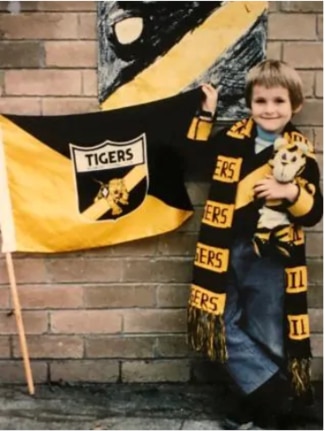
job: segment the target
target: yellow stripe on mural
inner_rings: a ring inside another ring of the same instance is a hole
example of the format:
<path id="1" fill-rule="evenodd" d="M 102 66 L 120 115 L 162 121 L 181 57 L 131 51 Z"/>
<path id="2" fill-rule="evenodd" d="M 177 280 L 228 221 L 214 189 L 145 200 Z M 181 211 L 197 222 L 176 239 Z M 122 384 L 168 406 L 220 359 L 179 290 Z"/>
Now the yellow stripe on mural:
<path id="1" fill-rule="evenodd" d="M 177 44 L 163 57 L 158 59 L 151 65 L 139 74 L 131 81 L 120 87 L 103 102 L 102 109 L 106 110 L 158 100 L 177 94 L 205 71 L 210 68 L 221 54 L 228 49 L 248 30 L 267 7 L 267 1 L 231 1 L 224 5 L 206 19 L 204 23 L 193 31 L 187 33 L 181 41 Z"/>

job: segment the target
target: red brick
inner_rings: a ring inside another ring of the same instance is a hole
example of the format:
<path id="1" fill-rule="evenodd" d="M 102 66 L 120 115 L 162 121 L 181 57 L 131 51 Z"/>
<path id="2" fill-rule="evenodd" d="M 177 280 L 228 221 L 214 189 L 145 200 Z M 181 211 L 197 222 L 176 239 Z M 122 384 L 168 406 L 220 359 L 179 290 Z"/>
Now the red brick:
<path id="1" fill-rule="evenodd" d="M 96 11 L 96 1 L 39 1 L 37 2 L 31 2 L 37 4 L 37 9 L 41 11 L 74 11 L 78 12 L 83 11 Z M 25 2 L 22 2 L 23 6 Z"/>
<path id="2" fill-rule="evenodd" d="M 311 333 L 322 333 L 323 331 L 323 311 L 322 309 L 312 308 L 313 309 L 309 309 L 310 323 L 310 329 Z"/>
<path id="3" fill-rule="evenodd" d="M 158 360 L 154 361 L 126 361 L 122 362 L 122 366 L 121 373 L 123 382 L 187 382 L 190 378 L 190 369 L 188 360 Z"/>
<path id="4" fill-rule="evenodd" d="M 99 105 L 97 99 L 93 98 L 82 98 L 78 97 L 72 98 L 61 98 L 63 97 L 55 98 L 48 98 L 46 97 L 42 99 L 42 114 L 47 115 L 59 115 L 79 113 L 94 112 L 98 111 Z"/>
<path id="5" fill-rule="evenodd" d="M 45 13 L 21 13 L 19 14 L 4 14 L 0 15 L 0 34 L 3 39 L 73 39 L 78 38 L 77 25 L 78 27 L 77 14 Z"/>
<path id="6" fill-rule="evenodd" d="M 15 383 L 26 383 L 26 379 L 23 362 L 20 359 L 15 361 L 0 361 L 0 384 Z M 47 365 L 45 362 L 31 361 L 31 367 L 33 379 L 33 383 L 43 383 L 47 381 Z"/>
<path id="7" fill-rule="evenodd" d="M 297 68 L 323 68 L 323 46 L 321 43 L 305 42 L 285 42 L 283 48 L 283 59 L 294 67 Z"/>
<path id="8" fill-rule="evenodd" d="M 8 286 L 5 285 L 0 287 L 0 309 L 7 309 L 9 306 L 10 288 L 8 284 Z"/>
<path id="9" fill-rule="evenodd" d="M 323 358 L 314 358 L 313 357 L 311 366 L 312 370 L 312 381 L 323 381 Z"/>
<path id="10" fill-rule="evenodd" d="M 196 233 L 173 232 L 160 236 L 158 242 L 158 254 L 172 256 L 194 256 L 195 251 L 195 247 L 198 239 L 198 234 Z"/>
<path id="11" fill-rule="evenodd" d="M 107 310 L 91 310 L 87 311 L 81 310 L 80 311 L 74 310 L 68 311 L 54 311 L 50 312 L 51 330 L 54 333 L 73 333 L 77 334 L 90 333 L 116 333 L 121 331 L 122 327 L 122 322 L 121 313 L 117 311 Z"/>
<path id="12" fill-rule="evenodd" d="M 86 96 L 96 96 L 96 98 L 98 93 L 97 86 L 97 72 L 94 68 L 94 70 L 83 70 L 82 73 L 82 94 Z"/>
<path id="13" fill-rule="evenodd" d="M 115 256 L 131 257 L 129 258 L 144 256 L 149 256 L 152 258 L 156 253 L 157 249 L 158 237 L 151 237 L 149 238 L 145 238 L 141 239 L 136 242 L 130 242 L 114 245 L 108 249 L 109 255 Z"/>
<path id="14" fill-rule="evenodd" d="M 14 259 L 13 264 L 17 283 L 40 282 L 45 281 L 47 277 L 43 259 L 27 259 Z M 9 283 L 6 262 L 0 259 L 0 283 Z"/>
<path id="15" fill-rule="evenodd" d="M 136 310 L 126 309 L 123 314 L 124 323 L 123 326 L 123 331 L 126 333 L 133 333 L 137 332 L 141 333 L 164 332 L 172 333 L 179 332 L 184 332 L 186 328 L 186 315 L 185 310 L 155 310 L 134 309 Z"/>
<path id="16" fill-rule="evenodd" d="M 317 71 L 316 74 L 316 82 L 315 93 L 316 97 L 318 97 L 322 98 L 323 96 L 323 72 L 321 71 Z"/>
<path id="17" fill-rule="evenodd" d="M 322 308 L 323 302 L 323 287 L 319 285 L 309 285 L 308 292 L 308 306 L 311 308 Z"/>
<path id="18" fill-rule="evenodd" d="M 312 284 L 316 284 L 318 285 L 323 284 L 323 264 L 322 260 L 318 259 L 308 259 L 307 263 L 308 265 L 308 273 L 309 283 Z"/>
<path id="19" fill-rule="evenodd" d="M 140 282 L 144 281 L 149 282 L 187 282 L 191 280 L 192 274 L 192 259 L 186 260 L 181 258 L 167 259 L 141 259 L 125 260 L 123 263 L 123 282 Z"/>
<path id="20" fill-rule="evenodd" d="M 322 235 L 319 234 L 321 233 L 316 233 L 308 232 L 307 235 L 306 243 L 307 255 L 310 257 L 322 257 L 323 255 L 323 239 Z"/>
<path id="21" fill-rule="evenodd" d="M 1 13 L 3 11 L 9 12 L 9 6 L 10 8 L 9 4 L 10 5 L 9 1 L 1 1 L 0 4 L 0 9 Z"/>
<path id="22" fill-rule="evenodd" d="M 267 50 L 266 57 L 269 59 L 276 59 L 280 60 L 282 55 L 282 46 L 281 42 L 276 42 L 268 41 L 267 46 Z"/>
<path id="23" fill-rule="evenodd" d="M 123 262 L 113 259 L 110 260 L 97 258 L 91 259 L 84 259 L 80 257 L 73 258 L 67 257 L 62 258 L 51 258 L 47 259 L 46 264 L 51 281 L 60 283 L 61 282 L 106 282 L 104 283 L 110 282 L 121 281 L 122 275 L 122 268 Z"/>
<path id="24" fill-rule="evenodd" d="M 318 15 L 317 18 L 317 32 L 319 39 L 323 40 L 323 15 Z"/>
<path id="25" fill-rule="evenodd" d="M 11 350 L 10 345 L 10 338 L 6 336 L 1 336 L 0 339 L 0 358 L 8 358 L 11 356 L 10 351 Z"/>
<path id="26" fill-rule="evenodd" d="M 155 337 L 147 336 L 149 337 L 141 337 L 137 336 L 131 337 L 105 337 L 101 336 L 99 337 L 94 337 L 86 339 L 85 344 L 86 357 L 91 358 L 150 358 L 154 357 L 154 346 L 156 341 Z"/>
<path id="27" fill-rule="evenodd" d="M 12 13 L 19 13 L 22 11 L 36 11 L 38 2 L 33 1 L 13 2 L 15 3 L 8 1 L 1 1 L 0 4 L 0 11 L 4 11 Z"/>
<path id="28" fill-rule="evenodd" d="M 93 13 L 80 13 L 79 15 L 78 28 L 78 39 L 85 40 L 85 39 L 92 40 L 97 40 L 96 12 Z"/>
<path id="29" fill-rule="evenodd" d="M 143 285 L 139 286 L 119 284 L 120 285 L 86 286 L 84 288 L 84 299 L 86 308 L 115 308 L 119 307 L 123 308 L 134 307 L 149 307 L 155 305 L 155 296 L 156 290 L 155 286 L 147 285 Z"/>
<path id="30" fill-rule="evenodd" d="M 73 43 L 70 41 L 47 41 L 44 43 L 45 49 L 45 57 L 47 66 L 76 68 L 81 67 L 95 67 L 97 60 L 97 45 L 95 41 L 74 41 Z"/>
<path id="31" fill-rule="evenodd" d="M 39 98 L 29 97 L 23 97 L 19 96 L 15 97 L 8 97 L 2 96 L 0 99 L 0 111 L 7 114 L 34 115 L 39 115 L 41 112 L 41 104 Z"/>
<path id="32" fill-rule="evenodd" d="M 315 15 L 303 14 L 287 14 L 275 13 L 268 16 L 268 38 L 271 40 L 275 39 L 278 40 L 314 40 L 316 37 L 316 20 Z"/>
<path id="33" fill-rule="evenodd" d="M 277 12 L 279 10 L 280 6 L 280 2 L 278 1 L 269 1 L 268 4 L 268 12 L 269 14 L 275 12 Z"/>
<path id="34" fill-rule="evenodd" d="M 322 357 L 323 355 L 323 335 L 319 334 L 313 334 L 311 337 L 311 341 L 312 353 L 314 357 Z"/>
<path id="35" fill-rule="evenodd" d="M 18 3 L 19 12 L 20 11 L 69 11 L 92 11 L 96 10 L 96 1 L 24 1 Z M 9 1 L 0 1 L 0 11 L 10 11 L 12 6 Z"/>
<path id="36" fill-rule="evenodd" d="M 157 303 L 158 307 L 183 307 L 187 304 L 189 292 L 189 284 L 164 284 L 159 286 L 158 285 L 157 294 Z"/>
<path id="37" fill-rule="evenodd" d="M 314 139 L 315 147 L 316 151 L 322 151 L 323 149 L 323 128 L 321 127 L 315 127 L 314 130 Z"/>
<path id="38" fill-rule="evenodd" d="M 37 68 L 42 66 L 43 62 L 43 48 L 40 42 L 15 42 L 0 42 L 0 48 L 1 68 Z"/>
<path id="39" fill-rule="evenodd" d="M 29 356 L 32 358 L 83 358 L 83 341 L 82 337 L 70 336 L 42 335 L 43 336 L 28 336 L 28 346 Z M 18 337 L 15 337 L 13 341 L 13 357 L 21 357 L 20 347 Z"/>
<path id="40" fill-rule="evenodd" d="M 320 100 L 313 99 L 315 100 L 306 100 L 303 107 L 302 111 L 294 117 L 294 122 L 299 125 L 314 125 L 319 126 L 323 124 L 323 102 Z"/>
<path id="41" fill-rule="evenodd" d="M 164 357 L 184 357 L 189 355 L 189 349 L 185 335 L 173 335 L 171 336 L 161 336 L 157 338 L 157 352 L 159 356 Z"/>
<path id="42" fill-rule="evenodd" d="M 314 93 L 314 72 L 310 71 L 299 71 L 299 74 L 301 78 L 303 83 L 303 87 L 304 97 L 312 97 Z"/>
<path id="43" fill-rule="evenodd" d="M 81 72 L 76 70 L 8 70 L 5 75 L 5 88 L 6 94 L 19 95 L 42 95 L 46 96 L 57 95 L 77 95 L 81 94 Z"/>
<path id="44" fill-rule="evenodd" d="M 44 308 L 42 309 L 51 308 L 77 308 L 83 306 L 83 291 L 82 287 L 74 285 L 44 285 L 40 286 L 30 285 L 26 285 L 19 287 L 19 293 L 21 304 L 23 308 Z"/>
<path id="45" fill-rule="evenodd" d="M 47 312 L 43 311 L 24 311 L 24 309 L 21 313 L 25 331 L 26 334 L 41 334 L 47 332 L 48 320 Z M 13 314 L 9 316 L 6 312 L 0 312 L 0 334 L 17 334 L 18 332 L 16 322 L 15 315 Z"/>
<path id="46" fill-rule="evenodd" d="M 0 96 L 1 96 L 3 95 L 4 89 L 4 71 L 2 70 L 0 70 Z M 0 97 L 0 102 L 2 98 Z"/>
<path id="47" fill-rule="evenodd" d="M 281 10 L 287 12 L 322 12 L 323 10 L 323 1 L 281 1 L 283 2 L 279 2 L 281 6 Z"/>
<path id="48" fill-rule="evenodd" d="M 73 360 L 58 361 L 50 363 L 50 374 L 52 382 L 58 381 L 75 382 L 117 382 L 119 378 L 119 365 L 118 361 L 104 360 L 97 359 L 97 360 Z"/>

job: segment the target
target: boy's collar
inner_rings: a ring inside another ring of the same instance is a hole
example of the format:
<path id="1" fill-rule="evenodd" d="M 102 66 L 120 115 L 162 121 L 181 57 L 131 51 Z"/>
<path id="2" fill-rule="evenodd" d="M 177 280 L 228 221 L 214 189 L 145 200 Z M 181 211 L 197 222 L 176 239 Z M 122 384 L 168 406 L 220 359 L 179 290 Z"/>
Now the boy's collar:
<path id="1" fill-rule="evenodd" d="M 273 142 L 277 139 L 276 138 L 280 136 L 280 134 L 278 133 L 270 132 L 266 131 L 256 124 L 257 136 L 258 137 L 262 140 L 268 142 Z"/>

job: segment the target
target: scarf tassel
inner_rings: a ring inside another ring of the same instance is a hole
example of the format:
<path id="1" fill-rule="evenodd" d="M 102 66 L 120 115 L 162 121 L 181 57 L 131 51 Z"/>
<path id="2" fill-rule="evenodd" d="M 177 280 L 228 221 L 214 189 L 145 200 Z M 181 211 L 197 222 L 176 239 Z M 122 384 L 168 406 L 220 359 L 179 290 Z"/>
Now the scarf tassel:
<path id="1" fill-rule="evenodd" d="M 217 360 L 223 364 L 227 359 L 226 339 L 224 322 L 222 316 L 209 313 L 201 309 L 199 309 L 190 305 L 188 308 L 188 341 L 194 350 L 204 353 L 212 360 Z"/>
<path id="2" fill-rule="evenodd" d="M 294 358 L 290 360 L 288 366 L 288 370 L 291 376 L 291 381 L 294 392 L 297 396 L 307 395 L 312 391 L 311 380 L 311 363 L 310 359 L 304 358 L 300 359 Z"/>

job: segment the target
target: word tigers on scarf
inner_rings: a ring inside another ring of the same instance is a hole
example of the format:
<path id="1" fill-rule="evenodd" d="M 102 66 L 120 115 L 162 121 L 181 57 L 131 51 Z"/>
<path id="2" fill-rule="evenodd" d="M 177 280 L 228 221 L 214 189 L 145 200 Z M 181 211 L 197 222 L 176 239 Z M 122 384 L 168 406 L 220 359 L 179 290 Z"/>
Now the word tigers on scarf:
<path id="1" fill-rule="evenodd" d="M 250 118 L 238 122 L 221 132 L 206 145 L 216 144 L 215 167 L 213 172 L 211 185 L 202 220 L 195 256 L 193 276 L 188 306 L 188 339 L 193 348 L 206 354 L 210 359 L 225 362 L 227 358 L 226 337 L 223 316 L 227 293 L 225 289 L 229 264 L 235 221 L 238 211 L 248 206 L 254 201 L 253 186 L 258 180 L 271 173 L 271 168 L 268 162 L 259 165 L 253 161 L 254 157 L 244 159 L 249 145 L 253 149 L 256 130 L 254 120 Z M 308 285 L 305 252 L 304 232 L 300 225 L 312 225 L 318 222 L 321 217 L 322 207 L 322 199 L 319 187 L 319 172 L 311 143 L 289 122 L 282 135 L 289 143 L 301 141 L 307 145 L 308 149 L 305 168 L 295 180 L 299 188 L 299 195 L 296 201 L 287 205 L 287 210 L 291 222 L 289 239 L 293 244 L 290 255 L 285 262 L 285 282 L 286 350 L 287 365 L 294 391 L 297 396 L 311 394 L 310 372 L 311 356 L 309 320 L 307 302 L 307 289 Z M 188 133 L 189 140 L 207 141 L 210 130 L 208 123 L 200 118 L 194 118 Z"/>

